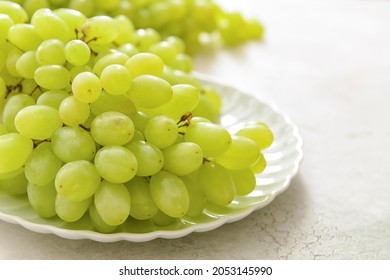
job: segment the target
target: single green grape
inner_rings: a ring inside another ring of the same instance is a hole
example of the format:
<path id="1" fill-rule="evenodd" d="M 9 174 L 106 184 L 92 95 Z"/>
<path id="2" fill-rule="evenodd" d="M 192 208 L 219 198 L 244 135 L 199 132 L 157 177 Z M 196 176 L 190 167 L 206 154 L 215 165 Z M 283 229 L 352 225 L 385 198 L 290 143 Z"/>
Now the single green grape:
<path id="1" fill-rule="evenodd" d="M 128 69 L 121 65 L 117 64 L 113 64 L 104 68 L 100 76 L 101 83 L 104 90 L 108 93 L 114 95 L 121 95 L 126 93 L 130 89 L 132 82 L 132 76 Z"/>
<path id="2" fill-rule="evenodd" d="M 117 45 L 122 45 L 127 43 L 131 43 L 133 40 L 134 33 L 135 31 L 135 27 L 133 23 L 129 18 L 122 14 L 115 17 L 114 18 L 115 22 L 116 20 L 117 26 L 118 34 L 114 41 Z M 104 3 L 107 3 L 112 1 L 104 1 Z"/>
<path id="3" fill-rule="evenodd" d="M 184 183 L 186 185 L 189 196 L 189 207 L 186 216 L 192 217 L 196 217 L 200 215 L 203 211 L 205 207 L 206 201 L 206 197 L 204 192 L 202 188 L 202 186 L 195 176 L 191 174 L 186 176 L 180 177 Z"/>
<path id="4" fill-rule="evenodd" d="M 78 100 L 72 95 L 73 96 L 69 96 L 62 100 L 58 110 L 60 118 L 65 125 L 74 126 L 82 124 L 89 118 L 90 112 L 90 108 L 89 104 L 81 102 Z"/>
<path id="5" fill-rule="evenodd" d="M 55 210 L 58 217 L 67 222 L 74 222 L 82 218 L 89 208 L 90 205 L 92 200 L 92 197 L 87 198 L 87 199 L 79 201 L 72 200 L 62 197 L 61 195 L 57 194 L 55 200 Z"/>
<path id="6" fill-rule="evenodd" d="M 10 27 L 8 31 L 8 41 L 23 51 L 36 50 L 42 41 L 42 40 L 38 35 L 32 25 L 25 23 L 17 23 Z"/>
<path id="7" fill-rule="evenodd" d="M 12 96 L 8 98 L 3 109 L 2 120 L 3 123 L 6 129 L 10 132 L 17 132 L 17 130 L 15 126 L 15 118 L 18 112 L 25 107 L 30 106 L 35 104 L 35 100 L 30 96 L 26 94 L 18 94 Z"/>
<path id="8" fill-rule="evenodd" d="M 75 36 L 81 31 L 82 25 L 86 22 L 87 18 L 83 13 L 74 9 L 66 8 L 64 6 L 65 2 L 69 2 L 66 0 L 59 0 L 63 2 L 64 3 L 59 3 L 57 8 L 53 10 L 53 13 L 64 21 L 71 33 L 72 33 L 72 31 Z M 51 2 L 54 0 L 50 0 Z"/>
<path id="9" fill-rule="evenodd" d="M 105 222 L 103 220 L 97 211 L 95 206 L 94 203 L 95 202 L 92 202 L 89 209 L 89 216 L 91 220 L 92 224 L 97 231 L 104 233 L 110 233 L 116 230 L 117 226 L 115 225 L 116 226 L 109 225 Z"/>
<path id="10" fill-rule="evenodd" d="M 30 17 L 38 10 L 42 8 L 50 8 L 50 4 L 48 0 L 24 0 L 23 3 L 23 7 L 29 16 Z"/>
<path id="11" fill-rule="evenodd" d="M 256 185 L 256 179 L 255 175 L 250 168 L 246 168 L 242 169 L 234 170 L 227 169 L 228 172 L 232 178 L 234 182 L 236 193 L 238 196 L 242 196 L 246 195 L 250 193 L 255 189 Z"/>
<path id="12" fill-rule="evenodd" d="M 261 122 L 253 122 L 247 124 L 236 133 L 236 135 L 238 135 L 246 137 L 254 141 L 258 146 L 260 150 L 263 150 L 269 147 L 270 147 L 274 140 L 274 136 L 272 132 L 268 126 L 265 123 Z"/>
<path id="13" fill-rule="evenodd" d="M 58 110 L 60 106 L 60 105 L 64 99 L 70 96 L 70 94 L 63 90 L 48 90 L 39 95 L 39 96 L 36 101 L 36 104 L 42 105 L 46 105 L 54 108 Z"/>
<path id="14" fill-rule="evenodd" d="M 163 72 L 164 67 L 164 63 L 162 59 L 158 56 L 154 54 L 145 52 L 135 54 L 126 61 L 125 66 L 131 73 L 134 78 L 141 75 L 146 74 L 157 76 L 160 76 Z"/>
<path id="15" fill-rule="evenodd" d="M 189 142 L 181 142 L 183 143 L 178 143 L 163 149 L 164 160 L 164 164 L 163 168 L 168 171 L 169 171 L 178 176 L 183 176 L 188 175 L 194 172 L 202 165 L 203 161 L 203 153 L 201 147 L 195 143 Z"/>
<path id="16" fill-rule="evenodd" d="M 57 193 L 55 188 L 54 181 L 52 181 L 47 184 L 42 186 L 37 186 L 31 183 L 27 184 L 27 193 L 28 199 L 30 204 L 34 210 L 40 217 L 45 218 L 50 218 L 56 216 L 55 205 L 55 200 Z"/>
<path id="17" fill-rule="evenodd" d="M 96 101 L 99 97 L 102 91 L 102 87 L 100 79 L 93 73 L 89 72 L 82 72 L 75 76 L 72 82 L 72 91 L 75 98 L 82 102 L 86 103 L 90 103 Z"/>
<path id="18" fill-rule="evenodd" d="M 90 107 L 93 114 L 97 116 L 105 112 L 114 111 L 119 112 L 131 118 L 138 112 L 133 102 L 129 99 L 127 95 L 112 95 L 102 91 L 98 99 L 90 103 Z"/>
<path id="19" fill-rule="evenodd" d="M 18 171 L 13 174 L 15 175 L 11 177 L 6 179 L 0 179 L 0 190 L 1 190 L 6 193 L 12 195 L 22 195 L 26 193 L 27 191 L 27 186 L 28 182 L 22 168 L 21 167 Z"/>
<path id="20" fill-rule="evenodd" d="M 177 125 L 173 119 L 162 115 L 157 115 L 159 116 L 152 117 L 147 123 L 144 129 L 144 134 L 146 141 L 151 143 L 161 149 L 166 148 L 172 145 L 176 141 L 178 134 L 178 129 Z"/>
<path id="21" fill-rule="evenodd" d="M 267 162 L 265 158 L 263 153 L 261 151 L 259 157 L 257 160 L 250 168 L 255 174 L 259 174 L 263 172 L 265 169 L 267 165 Z"/>
<path id="22" fill-rule="evenodd" d="M 86 65 L 89 61 L 91 57 L 91 51 L 88 45 L 83 41 L 78 39 L 74 39 L 66 43 L 64 47 L 64 54 L 66 61 L 76 66 L 81 66 Z"/>
<path id="23" fill-rule="evenodd" d="M 70 85 L 70 74 L 68 70 L 64 66 L 58 65 L 44 65 L 37 68 L 34 73 L 34 78 L 37 84 L 42 87 L 46 89 L 52 90 L 63 89 Z"/>
<path id="24" fill-rule="evenodd" d="M 91 45 L 103 45 L 108 44 L 114 41 L 118 35 L 117 22 L 112 18 L 108 16 L 104 15 L 98 15 L 87 19 L 87 21 L 82 25 L 83 40 Z"/>
<path id="25" fill-rule="evenodd" d="M 66 61 L 64 52 L 65 44 L 61 41 L 58 39 L 47 39 L 40 44 L 35 53 L 35 57 L 37 62 L 41 65 L 49 65 L 53 64 L 58 65 L 63 65 Z"/>
<path id="26" fill-rule="evenodd" d="M 35 51 L 27 51 L 19 57 L 15 64 L 16 70 L 21 77 L 28 79 L 33 79 L 35 70 L 39 67 L 39 65 L 35 57 Z"/>
<path id="27" fill-rule="evenodd" d="M 22 6 L 16 3 L 5 1 L 0 1 L 0 13 L 8 15 L 12 19 L 14 23 L 23 23 L 27 22 L 29 17 L 28 16 L 27 12 L 24 10 Z"/>
<path id="28" fill-rule="evenodd" d="M 31 153 L 33 149 L 33 143 L 31 139 L 24 136 L 18 133 L 8 133 L 0 136 L 0 174 L 3 173 L 14 171 L 22 167 Z"/>

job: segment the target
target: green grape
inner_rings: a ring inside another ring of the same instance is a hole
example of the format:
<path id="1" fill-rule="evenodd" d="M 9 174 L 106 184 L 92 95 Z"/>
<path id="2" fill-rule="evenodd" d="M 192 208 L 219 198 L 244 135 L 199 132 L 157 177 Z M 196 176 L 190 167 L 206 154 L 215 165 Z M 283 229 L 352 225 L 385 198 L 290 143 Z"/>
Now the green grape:
<path id="1" fill-rule="evenodd" d="M 136 176 L 131 180 L 125 184 L 130 194 L 131 200 L 130 216 L 136 219 L 140 220 L 144 220 L 149 219 L 153 217 L 158 213 L 158 209 L 152 198 L 150 190 L 149 185 L 145 178 Z"/>
<path id="2" fill-rule="evenodd" d="M 224 206 L 230 204 L 233 200 L 235 196 L 236 192 L 234 182 L 227 170 L 222 166 L 213 162 L 205 162 L 199 169 L 197 178 L 200 183 L 208 201 L 217 205 Z"/>
<path id="3" fill-rule="evenodd" d="M 127 17 L 123 15 L 119 15 L 114 18 L 115 22 L 116 21 L 118 29 L 118 35 L 114 41 L 117 45 L 122 45 L 127 43 L 131 43 L 133 41 L 133 37 L 135 30 L 135 28 L 133 22 Z M 104 1 L 107 2 L 109 1 Z"/>
<path id="4" fill-rule="evenodd" d="M 207 96 L 201 93 L 200 98 L 197 106 L 191 113 L 195 116 L 200 116 L 206 118 L 210 120 L 214 123 L 217 123 L 219 118 L 219 112 L 215 112 L 213 105 L 209 100 Z"/>
<path id="5" fill-rule="evenodd" d="M 32 25 L 24 23 L 20 23 L 14 25 L 9 28 L 8 33 L 8 39 L 12 44 L 16 46 L 23 51 L 34 50 L 39 46 L 42 40 L 35 31 Z"/>
<path id="6" fill-rule="evenodd" d="M 32 140 L 24 136 L 17 133 L 8 133 L 0 136 L 0 174 L 3 173 L 14 171 L 22 167 L 31 153 L 33 149 L 33 144 Z"/>
<path id="7" fill-rule="evenodd" d="M 82 40 L 92 45 L 103 45 L 108 44 L 114 41 L 118 35 L 117 22 L 112 18 L 108 16 L 102 15 L 97 16 L 89 17 L 82 27 L 83 36 Z"/>
<path id="8" fill-rule="evenodd" d="M 96 152 L 96 145 L 90 133 L 84 130 L 78 126 L 65 126 L 55 131 L 51 139 L 52 148 L 54 153 L 61 161 L 65 162 L 69 162 L 79 160 L 92 160 Z"/>
<path id="9" fill-rule="evenodd" d="M 5 104 L 2 117 L 3 117 L 2 121 L 6 129 L 10 132 L 17 132 L 14 121 L 15 121 L 15 117 L 18 112 L 23 108 L 35 104 L 35 100 L 30 96 L 26 94 L 19 94 L 9 97 Z"/>
<path id="10" fill-rule="evenodd" d="M 127 68 L 121 65 L 117 64 L 113 64 L 104 68 L 100 76 L 101 83 L 104 90 L 108 93 L 114 95 L 118 95 L 125 94 L 129 90 L 132 83 L 132 78 L 131 74 Z"/>
<path id="11" fill-rule="evenodd" d="M 32 139 L 38 140 L 42 140 L 50 138 L 55 131 L 60 128 L 63 124 L 58 112 L 58 110 L 46 105 L 33 105 L 22 108 L 15 117 L 15 126 L 18 132 L 23 135 Z"/>
<path id="12" fill-rule="evenodd" d="M 23 169 L 19 169 L 18 171 L 13 177 L 5 179 L 0 179 L 0 189 L 8 194 L 13 195 L 22 195 L 26 193 L 27 191 L 27 186 L 28 182 L 25 175 L 23 171 Z"/>
<path id="13" fill-rule="evenodd" d="M 184 142 L 175 144 L 163 150 L 164 160 L 164 169 L 173 173 L 178 176 L 183 176 L 188 175 L 198 169 L 202 165 L 203 161 L 203 154 L 202 150 L 199 145 L 189 142 Z"/>
<path id="14" fill-rule="evenodd" d="M 40 44 L 36 51 L 35 56 L 37 62 L 41 65 L 49 65 L 53 64 L 56 65 L 60 65 L 64 64 L 66 60 L 64 52 L 65 44 L 61 41 L 57 39 L 47 39 Z"/>
<path id="15" fill-rule="evenodd" d="M 202 186 L 196 178 L 196 177 L 192 175 L 187 175 L 189 176 L 185 176 L 181 177 L 181 178 L 186 186 L 189 196 L 189 207 L 186 216 L 195 217 L 200 215 L 203 211 L 205 207 L 206 199 L 206 197 L 203 191 Z"/>
<path id="16" fill-rule="evenodd" d="M 34 78 L 37 84 L 42 87 L 50 90 L 63 89 L 67 87 L 70 83 L 70 74 L 67 69 L 63 66 L 59 65 L 45 65 L 38 67 L 34 73 Z"/>
<path id="17" fill-rule="evenodd" d="M 93 102 L 98 99 L 102 91 L 102 87 L 100 79 L 94 74 L 90 72 L 81 72 L 73 79 L 72 84 L 72 90 L 75 98 L 84 103 L 89 103 Z"/>
<path id="18" fill-rule="evenodd" d="M 136 77 L 133 79 L 132 84 L 128 93 L 129 96 L 136 106 L 147 108 L 155 108 L 162 105 L 166 103 L 171 99 L 173 91 L 171 85 L 165 80 L 161 78 L 151 75 L 145 74 Z"/>
<path id="19" fill-rule="evenodd" d="M 20 57 L 22 56 L 23 52 L 16 48 L 12 50 L 8 53 L 8 54 L 6 62 L 6 67 L 9 74 L 15 77 L 20 77 L 20 76 L 16 68 L 16 64 Z"/>
<path id="20" fill-rule="evenodd" d="M 117 48 L 117 52 L 118 51 L 122 53 L 123 53 L 129 57 L 129 58 L 139 53 L 139 50 L 131 43 L 125 43 Z"/>
<path id="21" fill-rule="evenodd" d="M 158 210 L 157 214 L 154 216 L 152 218 L 153 223 L 159 226 L 166 226 L 172 224 L 177 221 L 177 218 L 172 217 L 166 214 L 160 210 Z"/>
<path id="22" fill-rule="evenodd" d="M 35 51 L 27 51 L 18 58 L 15 65 L 16 72 L 22 77 L 28 79 L 33 79 L 35 70 L 39 67 L 39 65 L 35 57 Z"/>
<path id="23" fill-rule="evenodd" d="M 29 17 L 27 13 L 23 8 L 23 7 L 16 3 L 5 1 L 0 1 L 0 14 L 4 14 L 8 15 L 12 19 L 14 23 L 23 23 L 27 22 Z"/>
<path id="24" fill-rule="evenodd" d="M 236 195 L 241 196 L 242 196 L 246 195 L 250 193 L 255 189 L 256 185 L 256 178 L 254 174 L 250 168 L 245 168 L 243 169 L 233 170 L 227 169 L 227 170 L 234 182 L 235 187 L 236 191 Z"/>
<path id="25" fill-rule="evenodd" d="M 259 157 L 260 153 L 259 149 L 256 143 L 252 140 L 243 136 L 233 135 L 232 138 L 232 143 L 229 149 L 224 153 L 220 155 L 215 158 L 216 162 L 220 164 L 229 169 L 242 169 L 251 167 L 256 162 Z"/>
<path id="26" fill-rule="evenodd" d="M 12 19 L 11 17 L 6 14 L 0 13 L 0 46 L 4 44 L 7 40 L 8 35 L 8 31 L 12 25 L 13 26 L 15 24 Z"/>
<path id="27" fill-rule="evenodd" d="M 208 158 L 218 156 L 226 152 L 230 147 L 232 143 L 232 137 L 228 131 L 220 125 L 212 123 L 206 122 L 198 122 L 194 123 L 190 123 L 185 133 L 184 137 L 185 141 L 192 142 L 198 144 L 201 148 L 203 152 L 204 157 Z"/>
<path id="28" fill-rule="evenodd" d="M 192 85 L 198 88 L 202 88 L 199 80 L 189 73 L 187 73 L 183 71 L 175 69 L 173 69 L 170 67 L 165 67 L 163 72 L 161 76 L 163 78 L 167 81 L 172 85 L 181 84 L 187 84 Z"/>
<path id="29" fill-rule="evenodd" d="M 93 15 L 95 11 L 95 7 L 94 0 L 70 0 L 68 5 L 70 9 L 76 10 L 81 12 L 82 13 L 86 16 L 89 17 Z"/>
<path id="30" fill-rule="evenodd" d="M 48 0 L 26 0 L 24 1 L 23 2 L 23 7 L 29 16 L 30 17 L 38 10 L 44 8 L 50 8 L 50 4 L 49 4 Z"/>
<path id="31" fill-rule="evenodd" d="M 87 211 L 88 210 L 92 200 L 92 196 L 84 200 L 80 201 L 76 201 L 65 198 L 60 195 L 57 194 L 55 200 L 55 209 L 56 213 L 63 221 L 70 222 L 74 222 L 78 220 L 83 217 L 83 216 Z"/>
<path id="32" fill-rule="evenodd" d="M 125 67 L 129 70 L 133 77 L 136 77 L 141 75 L 146 74 L 157 76 L 160 76 L 163 72 L 164 67 L 164 63 L 160 57 L 152 53 L 142 52 L 143 53 L 138 53 L 130 57 L 125 63 Z"/>
<path id="33" fill-rule="evenodd" d="M 83 41 L 77 39 L 67 42 L 64 48 L 64 54 L 67 62 L 71 63 L 73 65 L 77 66 L 81 66 L 85 65 L 89 62 L 91 55 L 91 51 L 88 45 Z"/>
<path id="34" fill-rule="evenodd" d="M 82 201 L 94 195 L 99 186 L 101 179 L 95 167 L 91 162 L 84 160 L 77 160 L 64 164 L 58 172 L 55 178 L 55 187 L 58 194 L 62 197 L 69 200 L 76 201 Z"/>
<path id="35" fill-rule="evenodd" d="M 70 96 L 66 91 L 62 90 L 50 90 L 43 92 L 37 99 L 36 104 L 50 106 L 58 110 L 62 101 L 66 98 Z"/>
<path id="36" fill-rule="evenodd" d="M 163 154 L 159 148 L 150 143 L 143 141 L 135 141 L 133 140 L 125 146 L 131 151 L 132 151 L 136 158 L 138 163 L 138 167 L 136 175 L 139 176 L 150 176 L 156 173 L 161 170 L 164 164 L 164 158 Z"/>
<path id="37" fill-rule="evenodd" d="M 131 205 L 131 197 L 129 192 L 125 185 L 116 183 L 111 183 L 104 180 L 100 185 L 94 196 L 94 202 L 97 212 L 102 219 L 105 223 L 112 226 L 116 226 L 124 223 L 128 217 L 130 213 Z"/>
<path id="38" fill-rule="evenodd" d="M 167 1 L 156 1 L 158 2 L 153 2 L 148 6 L 148 10 L 150 14 L 151 21 L 151 25 L 155 28 L 160 28 L 165 25 L 170 21 L 172 15 L 175 15 L 171 12 L 170 8 L 171 8 Z"/>
<path id="39" fill-rule="evenodd" d="M 146 52 L 149 48 L 152 45 L 161 41 L 161 36 L 158 31 L 152 28 L 138 28 L 134 34 L 133 41 L 134 45 L 142 52 Z"/>
<path id="40" fill-rule="evenodd" d="M 92 202 L 89 209 L 89 216 L 93 226 L 96 230 L 102 233 L 110 233 L 116 230 L 117 226 L 115 225 L 116 226 L 109 225 L 105 222 L 103 220 L 100 216 L 96 209 L 96 208 L 93 202 Z"/>
<path id="41" fill-rule="evenodd" d="M 150 189 L 153 200 L 159 209 L 167 215 L 174 218 L 178 218 L 184 216 L 188 210 L 189 206 L 189 197 L 187 189 L 183 181 L 177 176 L 167 171 L 161 171 L 152 176 L 149 183 L 150 185 Z"/>
<path id="42" fill-rule="evenodd" d="M 176 141 L 178 134 L 178 127 L 173 119 L 162 115 L 157 115 L 159 116 L 152 117 L 147 123 L 144 129 L 144 135 L 146 140 L 161 149 L 166 148 L 172 145 Z"/>
<path id="43" fill-rule="evenodd" d="M 136 131 L 137 130 L 142 134 L 143 134 L 146 126 L 150 119 L 150 118 L 146 113 L 139 111 L 131 117 L 135 126 Z"/>
<path id="44" fill-rule="evenodd" d="M 138 165 L 137 160 L 133 153 L 128 149 L 122 146 L 105 146 L 99 150 L 96 154 L 94 161 L 96 167 L 101 177 L 107 181 L 114 183 L 123 183 L 128 181 L 132 179 L 136 174 Z"/>
<path id="45" fill-rule="evenodd" d="M 54 181 L 42 186 L 37 186 L 30 183 L 27 186 L 27 193 L 28 199 L 30 204 L 34 210 L 40 217 L 45 218 L 50 218 L 56 216 L 55 205 L 55 200 L 57 193 L 54 185 Z"/>
<path id="46" fill-rule="evenodd" d="M 166 43 L 167 42 L 174 46 L 178 52 L 179 53 L 184 54 L 185 52 L 186 46 L 184 41 L 180 37 L 172 35 L 171 35 L 165 38 Z M 180 1 L 182 2 L 187 0 L 171 0 L 174 1 Z"/>
<path id="47" fill-rule="evenodd" d="M 261 122 L 253 122 L 255 123 L 251 123 L 247 124 L 236 133 L 238 135 L 246 137 L 254 141 L 258 146 L 260 150 L 263 150 L 267 148 L 272 144 L 274 140 L 274 136 L 272 132 L 268 126 L 265 123 Z"/>
<path id="48" fill-rule="evenodd" d="M 93 72 L 98 76 L 100 76 L 104 69 L 108 66 L 114 64 L 125 65 L 125 64 L 128 59 L 129 58 L 127 54 L 120 52 L 113 52 L 115 53 L 110 53 L 98 58 L 93 67 Z"/>
<path id="49" fill-rule="evenodd" d="M 116 111 L 121 113 L 131 118 L 136 114 L 136 109 L 134 103 L 125 95 L 114 95 L 108 94 L 103 91 L 100 95 L 99 98 L 90 104 L 91 110 L 94 115 L 99 115 L 105 112 Z"/>
<path id="50" fill-rule="evenodd" d="M 134 135 L 134 125 L 131 119 L 127 116 L 119 112 L 113 111 L 105 112 L 95 117 L 91 125 L 91 134 L 95 141 L 100 144 L 104 146 L 117 145 L 123 145 L 127 143 L 131 140 Z"/>
<path id="51" fill-rule="evenodd" d="M 132 142 L 140 141 L 144 141 L 145 139 L 143 135 L 139 130 L 135 129 L 134 134 L 134 135 L 130 143 L 127 143 L 130 144 Z"/>
<path id="52" fill-rule="evenodd" d="M 161 41 L 159 42 L 154 44 L 149 47 L 148 51 L 151 53 L 158 55 L 164 62 L 166 64 L 170 66 L 172 65 L 178 53 L 176 46 L 166 41 Z"/>
<path id="53" fill-rule="evenodd" d="M 50 142 L 43 142 L 36 147 L 32 152 L 25 163 L 25 166 L 24 170 L 26 177 L 31 184 L 38 186 L 43 186 L 48 184 L 53 181 L 60 168 L 62 167 L 62 162 L 56 156 L 53 152 Z"/>
<path id="54" fill-rule="evenodd" d="M 170 66 L 175 69 L 180 70 L 187 73 L 191 73 L 191 72 L 193 69 L 193 62 L 192 57 L 187 54 L 183 53 L 180 53 L 176 55 Z"/>
<path id="55" fill-rule="evenodd" d="M 72 31 L 70 31 L 65 21 L 55 14 L 52 10 L 45 8 L 36 11 L 32 16 L 30 21 L 35 31 L 39 36 L 42 40 L 53 39 L 58 39 L 64 42 L 64 43 L 72 39 L 73 35 Z"/>
<path id="56" fill-rule="evenodd" d="M 8 133 L 8 131 L 5 127 L 4 124 L 0 123 L 0 136 Z"/>
<path id="57" fill-rule="evenodd" d="M 65 125 L 73 126 L 77 125 L 82 124 L 89 118 L 90 112 L 90 108 L 89 104 L 81 102 L 78 100 L 73 96 L 69 96 L 62 100 L 58 110 L 60 118 Z"/>
<path id="58" fill-rule="evenodd" d="M 218 115 L 221 111 L 222 107 L 222 100 L 220 95 L 216 90 L 211 87 L 204 87 L 202 91 L 201 92 L 205 99 L 206 100 L 207 100 L 211 107 L 213 112 L 217 113 Z"/>
<path id="59" fill-rule="evenodd" d="M 266 167 L 267 163 L 263 153 L 261 151 L 259 157 L 257 160 L 250 168 L 253 173 L 258 174 L 262 173 Z"/>
<path id="60" fill-rule="evenodd" d="M 68 67 L 71 78 L 71 81 L 73 81 L 76 76 L 81 73 L 86 72 L 92 72 L 92 68 L 89 65 L 75 66 L 71 64 L 67 64 L 67 69 Z"/>
<path id="61" fill-rule="evenodd" d="M 53 13 L 63 20 L 68 27 L 71 33 L 74 32 L 76 37 L 81 30 L 82 26 L 85 22 L 86 22 L 87 18 L 84 14 L 78 11 L 73 9 L 65 8 L 63 6 L 60 8 L 58 8 L 54 10 L 53 9 Z"/>
<path id="62" fill-rule="evenodd" d="M 99 10 L 107 12 L 111 11 L 116 8 L 120 0 L 113 0 L 109 1 L 103 0 L 94 0 L 96 6 Z"/>

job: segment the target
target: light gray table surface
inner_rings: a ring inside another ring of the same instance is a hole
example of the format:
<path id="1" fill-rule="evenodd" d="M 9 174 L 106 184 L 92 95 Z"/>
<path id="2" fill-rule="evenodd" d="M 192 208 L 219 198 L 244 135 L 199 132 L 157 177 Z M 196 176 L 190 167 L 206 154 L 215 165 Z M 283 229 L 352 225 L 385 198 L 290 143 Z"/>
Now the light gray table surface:
<path id="1" fill-rule="evenodd" d="M 149 242 L 135 243 L 124 241 L 112 243 L 101 243 L 89 240 L 68 240 L 60 237 L 32 232 L 20 226 L 0 221 L 0 259 L 309 259 L 390 259 L 390 4 L 389 0 L 296 0 L 257 0 L 247 2 L 243 10 L 260 19 L 266 27 L 266 37 L 264 43 L 249 43 L 236 48 L 200 55 L 195 60 L 197 71 L 207 74 L 247 90 L 274 104 L 291 118 L 298 127 L 304 143 L 304 157 L 298 173 L 286 191 L 281 194 L 269 205 L 236 222 L 224 225 L 212 231 L 201 233 L 193 233 L 178 239 L 157 239 Z"/>

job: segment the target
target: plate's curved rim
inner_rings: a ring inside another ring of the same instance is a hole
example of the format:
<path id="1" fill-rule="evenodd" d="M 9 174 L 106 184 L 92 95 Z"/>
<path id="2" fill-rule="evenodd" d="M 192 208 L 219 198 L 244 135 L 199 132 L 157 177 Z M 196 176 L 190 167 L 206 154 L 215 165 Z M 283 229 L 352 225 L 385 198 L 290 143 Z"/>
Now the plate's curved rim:
<path id="1" fill-rule="evenodd" d="M 53 234 L 63 238 L 76 240 L 87 239 L 105 243 L 121 241 L 142 242 L 150 241 L 158 238 L 173 239 L 182 237 L 194 232 L 203 232 L 213 230 L 222 226 L 222 225 L 240 220 L 248 216 L 253 212 L 266 206 L 272 202 L 278 195 L 286 190 L 297 173 L 301 162 L 303 158 L 303 141 L 301 137 L 297 126 L 292 121 L 288 115 L 280 111 L 275 105 L 270 102 L 265 100 L 257 95 L 252 94 L 247 90 L 240 89 L 238 87 L 201 73 L 194 73 L 194 76 L 204 82 L 220 85 L 233 89 L 245 95 L 253 98 L 264 105 L 268 106 L 272 111 L 283 118 L 284 122 L 292 128 L 292 133 L 297 141 L 295 145 L 297 153 L 294 163 L 294 168 L 284 179 L 284 183 L 276 190 L 269 193 L 263 201 L 254 205 L 243 211 L 237 213 L 221 216 L 217 219 L 210 222 L 198 224 L 193 224 L 182 229 L 170 230 L 158 230 L 146 233 L 138 233 L 122 232 L 105 234 L 89 230 L 77 230 L 62 228 L 52 225 L 35 223 L 20 217 L 0 212 L 0 220 L 10 223 L 19 225 L 34 232 L 45 234 Z"/>

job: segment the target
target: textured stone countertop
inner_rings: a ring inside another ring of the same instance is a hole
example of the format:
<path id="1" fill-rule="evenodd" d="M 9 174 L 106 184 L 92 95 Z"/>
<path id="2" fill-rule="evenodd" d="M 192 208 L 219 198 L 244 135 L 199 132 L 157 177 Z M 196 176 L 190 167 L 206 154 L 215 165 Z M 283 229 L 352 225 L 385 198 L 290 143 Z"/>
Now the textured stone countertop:
<path id="1" fill-rule="evenodd" d="M 208 232 L 196 233 L 174 240 L 159 239 L 143 243 L 120 242 L 102 243 L 86 240 L 68 240 L 56 236 L 31 232 L 17 225 L 0 222 L 0 259 L 310 259 L 390 259 L 390 29 L 390 0 L 299 0 L 295 1 L 281 0 L 250 0 L 244 10 L 259 18 L 267 28 L 265 43 L 249 43 L 237 48 L 199 56 L 196 60 L 196 70 L 211 75 L 252 92 L 271 102 L 290 117 L 299 128 L 304 144 L 304 157 L 298 173 L 287 190 L 266 207 L 237 222 L 227 224 Z"/>

